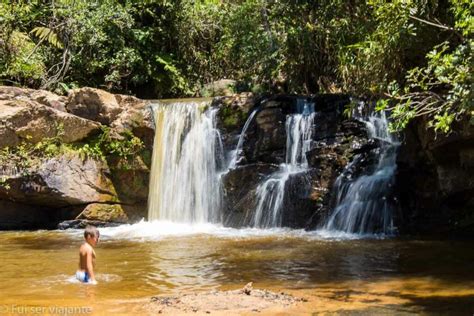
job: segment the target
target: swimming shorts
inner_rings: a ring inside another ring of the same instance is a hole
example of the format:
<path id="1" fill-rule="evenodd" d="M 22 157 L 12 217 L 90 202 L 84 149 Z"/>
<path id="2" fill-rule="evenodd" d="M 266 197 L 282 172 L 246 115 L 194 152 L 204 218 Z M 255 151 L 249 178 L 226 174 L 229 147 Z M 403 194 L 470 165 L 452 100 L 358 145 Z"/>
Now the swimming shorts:
<path id="1" fill-rule="evenodd" d="M 76 277 L 79 281 L 84 283 L 88 283 L 89 279 L 89 276 L 87 272 L 85 271 L 77 271 L 76 273 Z"/>

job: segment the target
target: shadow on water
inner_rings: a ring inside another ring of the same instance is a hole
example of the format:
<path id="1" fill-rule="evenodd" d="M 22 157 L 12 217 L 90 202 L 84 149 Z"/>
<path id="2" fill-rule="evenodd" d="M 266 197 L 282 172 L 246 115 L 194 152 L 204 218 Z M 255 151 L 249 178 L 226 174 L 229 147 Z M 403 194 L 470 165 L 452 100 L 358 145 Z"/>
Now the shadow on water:
<path id="1" fill-rule="evenodd" d="M 432 315 L 474 315 L 474 295 L 454 296 L 450 297 L 442 296 L 438 296 L 420 297 L 409 295 L 400 296 L 411 301 L 403 306 L 413 308 L 419 309 L 422 313 L 426 313 Z"/>

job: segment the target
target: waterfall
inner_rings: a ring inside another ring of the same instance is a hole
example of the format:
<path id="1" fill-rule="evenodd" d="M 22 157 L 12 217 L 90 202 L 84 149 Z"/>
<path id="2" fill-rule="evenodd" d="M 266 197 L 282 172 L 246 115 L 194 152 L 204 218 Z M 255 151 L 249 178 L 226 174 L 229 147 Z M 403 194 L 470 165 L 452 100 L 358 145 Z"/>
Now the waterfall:
<path id="1" fill-rule="evenodd" d="M 337 179 L 334 186 L 335 190 L 335 207 L 332 214 L 324 226 L 326 230 L 335 231 L 343 231 L 348 233 L 369 234 L 377 233 L 394 234 L 393 216 L 394 208 L 389 196 L 393 185 L 394 174 L 396 167 L 396 151 L 398 143 L 388 131 L 388 124 L 384 112 L 364 116 L 357 112 L 354 117 L 365 123 L 370 137 L 379 141 L 381 145 L 377 154 L 377 162 L 373 167 L 373 171 L 368 174 L 352 179 L 347 175 L 353 167 L 360 163 L 361 155 L 356 156 L 353 161 Z"/>
<path id="2" fill-rule="evenodd" d="M 218 170 L 223 159 L 220 135 L 216 127 L 216 117 L 217 109 L 209 108 L 209 103 L 201 102 L 178 102 L 169 104 L 158 104 L 153 107 L 156 128 L 154 141 L 148 207 L 148 220 L 167 220 L 176 222 L 193 223 L 220 222 L 221 187 L 218 174 Z"/>
<path id="3" fill-rule="evenodd" d="M 246 133 L 249 126 L 258 111 L 258 109 L 254 109 L 249 116 L 245 123 L 241 133 L 239 136 L 238 142 L 235 150 L 231 151 L 230 154 L 231 159 L 229 164 L 228 169 L 232 169 L 235 168 L 238 162 L 242 152 L 242 149 Z"/>
<path id="4" fill-rule="evenodd" d="M 271 175 L 268 179 L 258 186 L 256 191 L 257 199 L 257 208 L 251 223 L 253 227 L 267 228 L 272 227 L 280 227 L 282 224 L 282 206 L 284 201 L 286 182 L 292 174 L 303 172 L 307 169 L 308 165 L 305 153 L 310 149 L 312 134 L 312 126 L 315 114 L 314 111 L 314 103 L 309 103 L 305 100 L 297 99 L 297 109 L 298 113 L 287 115 L 285 127 L 287 136 L 286 143 L 286 152 L 285 163 L 281 164 L 278 170 Z"/>

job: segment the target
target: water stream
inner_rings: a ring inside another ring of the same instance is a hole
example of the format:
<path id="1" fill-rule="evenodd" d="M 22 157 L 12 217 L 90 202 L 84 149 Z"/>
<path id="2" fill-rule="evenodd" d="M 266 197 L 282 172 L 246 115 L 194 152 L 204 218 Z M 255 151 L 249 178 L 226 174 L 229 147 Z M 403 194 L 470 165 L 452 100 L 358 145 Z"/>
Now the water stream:
<path id="1" fill-rule="evenodd" d="M 396 154 L 398 144 L 396 140 L 388 131 L 388 123 L 384 112 L 370 114 L 363 116 L 360 111 L 354 114 L 355 118 L 365 123 L 370 137 L 380 143 L 375 164 L 372 171 L 356 178 L 352 178 L 350 171 L 361 162 L 361 156 L 356 156 L 336 180 L 333 193 L 336 197 L 333 212 L 323 228 L 329 231 L 341 231 L 360 234 L 374 234 L 378 233 L 390 235 L 396 232 L 393 221 L 394 211 L 394 204 L 391 195 L 396 167 Z"/>
<path id="2" fill-rule="evenodd" d="M 228 169 L 232 169 L 235 168 L 238 163 L 242 153 L 242 150 L 246 134 L 247 131 L 250 125 L 257 113 L 258 113 L 259 109 L 258 108 L 253 110 L 247 119 L 241 132 L 239 136 L 238 142 L 235 150 L 230 151 L 230 160 L 229 164 Z"/>
<path id="3" fill-rule="evenodd" d="M 153 152 L 148 207 L 149 220 L 165 220 L 188 223 L 197 223 L 220 222 L 221 188 L 219 178 L 219 166 L 223 165 L 222 143 L 219 132 L 216 128 L 216 117 L 217 109 L 209 108 L 209 102 L 176 102 L 157 104 L 154 108 L 155 123 L 156 127 Z"/>
<path id="4" fill-rule="evenodd" d="M 278 170 L 272 174 L 262 183 L 258 186 L 256 191 L 257 197 L 257 206 L 254 217 L 251 222 L 251 226 L 263 228 L 278 227 L 282 227 L 282 208 L 285 196 L 286 184 L 290 176 L 297 173 L 304 172 L 308 166 L 307 160 L 305 155 L 309 148 L 312 137 L 312 126 L 315 114 L 314 103 L 310 103 L 302 99 L 297 99 L 297 113 L 287 115 L 285 127 L 287 137 L 286 142 L 286 154 L 285 163 L 281 164 Z"/>

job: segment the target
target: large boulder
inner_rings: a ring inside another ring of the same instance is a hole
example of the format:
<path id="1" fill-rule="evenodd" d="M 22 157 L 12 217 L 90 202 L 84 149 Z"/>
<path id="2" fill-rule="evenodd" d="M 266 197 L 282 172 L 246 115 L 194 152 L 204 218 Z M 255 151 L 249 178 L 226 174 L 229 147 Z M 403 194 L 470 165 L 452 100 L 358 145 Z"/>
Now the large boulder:
<path id="1" fill-rule="evenodd" d="M 14 174 L 1 176 L 3 182 L 0 186 L 0 199 L 13 201 L 21 203 L 45 207 L 56 208 L 93 203 L 114 203 L 119 201 L 114 187 L 108 176 L 108 168 L 105 162 L 92 159 L 83 159 L 77 155 L 70 154 L 45 160 L 32 166 L 25 170 L 20 170 Z"/>
<path id="2" fill-rule="evenodd" d="M 99 123 L 95 122 L 72 115 L 55 109 L 33 101 L 13 100 L 0 100 L 0 148 L 7 146 L 16 146 L 23 140 L 27 140 L 35 143 L 40 141 L 45 138 L 60 137 L 61 141 L 68 143 L 76 142 L 82 140 L 99 131 L 100 127 Z"/>
<path id="3" fill-rule="evenodd" d="M 106 125 L 110 125 L 118 116 L 123 110 L 117 101 L 115 95 L 99 89 L 85 87 L 87 88 L 83 88 L 70 90 L 68 94 L 68 101 L 66 105 L 66 109 L 70 113 L 80 117 L 99 122 Z"/>
<path id="4" fill-rule="evenodd" d="M 223 177 L 222 181 L 224 188 L 224 198 L 225 202 L 224 209 L 224 223 L 229 226 L 237 227 L 249 225 L 255 209 L 257 205 L 256 194 L 256 190 L 259 184 L 274 171 L 278 170 L 278 166 L 271 164 L 266 164 L 260 163 L 258 164 L 251 164 L 240 166 L 235 169 L 229 170 Z"/>
<path id="5" fill-rule="evenodd" d="M 75 219 L 80 219 L 93 220 L 105 222 L 125 223 L 128 221 L 128 217 L 120 204 L 112 204 L 92 203 L 87 206 Z"/>
<path id="6" fill-rule="evenodd" d="M 237 83 L 235 80 L 229 79 L 222 79 L 220 80 L 214 81 L 204 86 L 201 92 L 202 96 L 206 97 L 225 96 L 230 96 L 236 93 L 237 87 Z"/>
<path id="7" fill-rule="evenodd" d="M 449 134 L 436 134 L 434 130 L 430 128 L 426 118 L 418 118 L 409 124 L 404 133 L 403 142 L 397 160 L 398 167 L 397 178 L 397 185 L 403 212 L 403 220 L 402 231 L 406 233 L 429 233 L 433 234 L 448 233 L 474 235 L 474 229 L 474 158 L 474 126 L 469 122 L 469 118 L 466 116 L 453 123 L 452 130 Z"/>
<path id="8" fill-rule="evenodd" d="M 48 106 L 61 111 L 65 112 L 65 104 L 67 100 L 67 97 L 57 95 L 49 91 L 43 90 L 39 90 L 23 88 L 7 86 L 0 86 L 0 100 L 11 100 L 30 101 L 34 101 L 41 104 Z"/>
<path id="9" fill-rule="evenodd" d="M 139 99 L 135 97 L 126 95 L 115 95 L 100 89 L 91 88 L 87 88 L 74 89 L 69 92 L 66 108 L 68 112 L 77 116 L 90 120 L 96 121 L 111 127 L 113 134 L 117 136 L 125 132 L 131 132 L 143 141 L 147 149 L 151 150 L 153 144 L 154 130 L 154 121 L 153 114 L 150 108 L 149 101 Z"/>

